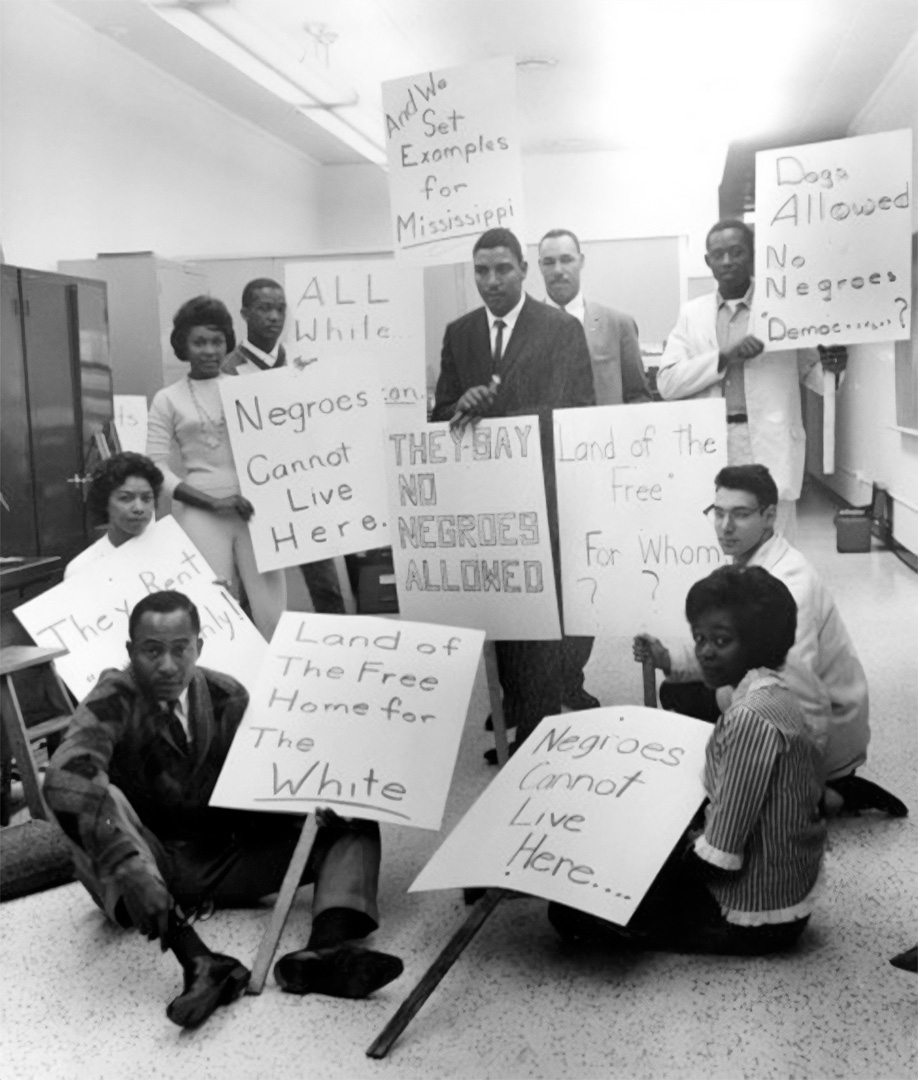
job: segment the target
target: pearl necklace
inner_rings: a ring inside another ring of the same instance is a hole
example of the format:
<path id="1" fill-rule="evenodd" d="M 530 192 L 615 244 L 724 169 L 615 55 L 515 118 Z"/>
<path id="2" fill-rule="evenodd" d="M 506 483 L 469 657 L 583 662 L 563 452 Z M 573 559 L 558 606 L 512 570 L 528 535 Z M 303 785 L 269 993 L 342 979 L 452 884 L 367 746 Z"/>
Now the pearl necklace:
<path id="1" fill-rule="evenodd" d="M 227 438 L 226 421 L 222 406 L 219 419 L 215 420 L 210 414 L 198 398 L 194 385 L 195 381 L 188 375 L 187 379 L 190 393 L 200 421 L 202 433 L 201 437 L 204 444 L 212 449 L 217 449 Z"/>

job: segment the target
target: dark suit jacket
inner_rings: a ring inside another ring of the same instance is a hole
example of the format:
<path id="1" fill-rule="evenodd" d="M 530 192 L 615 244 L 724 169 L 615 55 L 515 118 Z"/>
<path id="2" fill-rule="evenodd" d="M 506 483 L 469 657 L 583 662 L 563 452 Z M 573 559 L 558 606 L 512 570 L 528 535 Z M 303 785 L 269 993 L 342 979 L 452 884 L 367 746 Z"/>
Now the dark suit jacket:
<path id="1" fill-rule="evenodd" d="M 597 405 L 650 402 L 652 398 L 646 379 L 639 343 L 636 323 L 631 316 L 597 303 L 584 301 L 584 327 L 592 362 Z"/>

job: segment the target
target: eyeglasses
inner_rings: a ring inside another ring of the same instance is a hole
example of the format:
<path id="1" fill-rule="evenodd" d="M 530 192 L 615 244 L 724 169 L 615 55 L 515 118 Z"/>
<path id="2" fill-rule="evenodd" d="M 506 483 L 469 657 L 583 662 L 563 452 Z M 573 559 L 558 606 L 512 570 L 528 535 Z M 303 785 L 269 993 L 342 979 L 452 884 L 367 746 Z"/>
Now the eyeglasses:
<path id="1" fill-rule="evenodd" d="M 763 513 L 763 508 L 759 506 L 755 508 L 743 508 L 725 509 L 712 504 L 703 511 L 704 515 L 718 523 L 722 523 L 726 520 L 732 521 L 733 524 L 742 524 L 748 521 L 755 515 Z"/>

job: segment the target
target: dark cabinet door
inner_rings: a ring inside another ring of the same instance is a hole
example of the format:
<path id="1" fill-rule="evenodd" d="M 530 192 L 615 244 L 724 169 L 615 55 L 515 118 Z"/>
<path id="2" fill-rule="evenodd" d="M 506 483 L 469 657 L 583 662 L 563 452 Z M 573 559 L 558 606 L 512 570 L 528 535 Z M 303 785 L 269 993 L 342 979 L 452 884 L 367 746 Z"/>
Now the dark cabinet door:
<path id="1" fill-rule="evenodd" d="M 67 561 L 86 546 L 82 486 L 82 430 L 77 404 L 73 357 L 78 354 L 74 291 L 64 288 L 53 276 L 21 270 L 20 281 L 28 393 L 34 490 L 40 555 L 59 555 Z"/>
<path id="2" fill-rule="evenodd" d="M 29 419 L 18 273 L 16 267 L 2 266 L 2 299 L 0 303 L 0 397 L 2 401 L 2 424 L 0 428 L 0 455 L 2 459 L 0 518 L 0 542 L 4 556 L 36 556 L 39 552 L 29 433 Z"/>

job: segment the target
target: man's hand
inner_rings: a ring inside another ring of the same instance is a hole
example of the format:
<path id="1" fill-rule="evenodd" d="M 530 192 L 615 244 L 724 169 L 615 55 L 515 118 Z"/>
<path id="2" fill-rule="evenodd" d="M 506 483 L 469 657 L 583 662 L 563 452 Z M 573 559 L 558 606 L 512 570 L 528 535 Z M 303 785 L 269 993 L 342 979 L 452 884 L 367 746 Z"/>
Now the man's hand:
<path id="1" fill-rule="evenodd" d="M 499 379 L 496 375 L 488 386 L 479 385 L 468 389 L 460 398 L 456 406 L 456 411 L 450 421 L 450 427 L 462 430 L 470 423 L 482 416 L 490 410 L 496 398 L 500 383 Z"/>
<path id="2" fill-rule="evenodd" d="M 671 658 L 669 652 L 659 639 L 648 634 L 640 634 L 633 637 L 633 655 L 635 660 L 642 663 L 648 658 L 652 659 L 655 668 L 662 670 L 667 677 L 671 672 Z"/>
<path id="3" fill-rule="evenodd" d="M 115 878 L 133 925 L 151 941 L 159 938 L 163 951 L 167 948 L 169 913 L 174 904 L 172 898 L 162 881 L 150 874 L 138 856 L 133 856 L 122 863 L 115 869 Z"/>
<path id="4" fill-rule="evenodd" d="M 825 370 L 838 374 L 842 372 L 846 369 L 848 357 L 846 345 L 837 345 L 829 346 L 817 345 L 822 365 Z"/>
<path id="5" fill-rule="evenodd" d="M 719 369 L 723 370 L 729 363 L 742 363 L 760 354 L 764 349 L 764 343 L 753 335 L 747 335 L 728 349 L 720 352 L 719 357 Z"/>
<path id="6" fill-rule="evenodd" d="M 212 499 L 212 511 L 219 515 L 226 516 L 234 514 L 238 514 L 244 521 L 248 521 L 254 513 L 254 508 L 250 501 L 240 494 L 225 497 Z"/>

